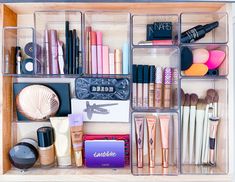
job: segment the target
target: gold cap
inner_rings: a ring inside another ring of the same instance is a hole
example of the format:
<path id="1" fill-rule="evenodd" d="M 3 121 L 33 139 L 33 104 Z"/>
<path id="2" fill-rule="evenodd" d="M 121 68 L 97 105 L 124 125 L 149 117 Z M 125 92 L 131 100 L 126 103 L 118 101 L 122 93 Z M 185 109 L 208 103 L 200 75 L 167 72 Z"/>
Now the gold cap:
<path id="1" fill-rule="evenodd" d="M 74 151 L 75 162 L 77 167 L 79 167 L 83 165 L 82 156 L 82 151 Z"/>
<path id="2" fill-rule="evenodd" d="M 169 152 L 167 148 L 163 148 L 162 151 L 162 162 L 163 168 L 168 168 L 168 164 L 169 158 L 168 160 L 169 154 Z"/>

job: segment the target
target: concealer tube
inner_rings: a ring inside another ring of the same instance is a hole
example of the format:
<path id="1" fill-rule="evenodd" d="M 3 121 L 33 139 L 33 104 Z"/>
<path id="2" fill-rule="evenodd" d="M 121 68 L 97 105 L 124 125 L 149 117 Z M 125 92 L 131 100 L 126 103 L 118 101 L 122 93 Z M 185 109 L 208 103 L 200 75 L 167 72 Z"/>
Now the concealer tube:
<path id="1" fill-rule="evenodd" d="M 144 108 L 148 108 L 148 100 L 149 100 L 148 98 L 149 94 L 148 96 L 149 84 L 149 70 L 148 65 L 144 65 L 143 68 L 143 106 Z"/>
<path id="2" fill-rule="evenodd" d="M 152 115 L 147 115 L 146 117 L 147 123 L 148 139 L 148 147 L 149 155 L 148 153 L 149 159 L 149 166 L 150 168 L 154 168 L 155 166 L 155 155 L 156 139 L 156 117 Z"/>
<path id="3" fill-rule="evenodd" d="M 154 100 L 155 102 L 154 96 L 155 90 L 154 86 L 155 80 L 155 66 L 151 65 L 150 67 L 149 65 L 149 83 L 148 98 L 149 98 L 148 102 L 148 106 L 151 108 L 155 107 L 154 106 Z"/>
<path id="4" fill-rule="evenodd" d="M 137 70 L 137 78 L 138 76 L 137 82 L 138 80 L 137 87 L 137 107 L 143 107 L 143 65 L 138 65 Z"/>
<path id="5" fill-rule="evenodd" d="M 132 88 L 132 104 L 133 108 L 136 108 L 137 106 L 137 65 L 133 64 L 132 67 L 132 77 L 133 81 Z"/>
<path id="6" fill-rule="evenodd" d="M 168 115 L 161 115 L 159 116 L 160 124 L 161 139 L 162 149 L 162 164 L 163 168 L 167 168 L 169 163 L 169 146 L 168 148 L 169 142 L 168 144 L 169 138 L 169 126 L 170 116 Z"/>
<path id="7" fill-rule="evenodd" d="M 122 51 L 120 49 L 116 49 L 114 50 L 115 62 L 115 74 L 122 74 Z"/>
<path id="8" fill-rule="evenodd" d="M 155 87 L 155 107 L 159 109 L 162 108 L 162 103 L 163 91 L 162 93 L 163 89 L 162 91 L 163 76 L 163 72 L 161 67 L 156 67 L 156 72 Z"/>
<path id="9" fill-rule="evenodd" d="M 172 77 L 172 69 L 169 67 L 168 67 L 164 69 L 164 108 L 170 108 L 171 104 L 171 96 L 172 92 L 171 94 Z"/>
<path id="10" fill-rule="evenodd" d="M 144 116 L 140 115 L 136 115 L 134 118 L 135 125 L 136 139 L 137 155 L 137 166 L 138 168 L 142 168 L 143 166 L 143 150 L 144 134 L 144 120 L 145 120 Z"/>
<path id="11" fill-rule="evenodd" d="M 216 164 L 215 157 L 215 152 L 216 140 L 217 130 L 219 122 L 219 117 L 211 117 L 210 119 L 209 117 L 210 123 L 210 134 L 209 139 L 210 149 L 210 153 L 209 164 L 213 166 L 217 165 Z"/>

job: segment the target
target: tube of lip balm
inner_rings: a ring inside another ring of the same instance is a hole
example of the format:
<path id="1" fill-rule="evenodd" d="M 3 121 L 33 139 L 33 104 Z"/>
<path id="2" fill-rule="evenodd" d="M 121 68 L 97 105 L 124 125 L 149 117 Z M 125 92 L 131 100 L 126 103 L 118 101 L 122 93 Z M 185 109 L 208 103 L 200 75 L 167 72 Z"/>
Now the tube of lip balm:
<path id="1" fill-rule="evenodd" d="M 142 168 L 143 166 L 143 150 L 144 134 L 144 120 L 145 120 L 144 116 L 140 115 L 136 115 L 134 118 L 135 124 L 136 140 L 137 154 L 137 166 L 138 168 Z"/>
<path id="2" fill-rule="evenodd" d="M 114 52 L 114 56 L 115 70 L 115 74 L 122 74 L 123 73 L 122 68 L 123 67 L 122 64 L 122 51 L 119 49 L 115 49 Z"/>
<path id="3" fill-rule="evenodd" d="M 92 74 L 96 74 L 98 73 L 97 70 L 97 37 L 96 32 L 92 31 L 91 34 L 91 52 L 92 56 L 91 54 L 92 64 L 91 62 L 92 66 Z"/>
<path id="4" fill-rule="evenodd" d="M 148 143 L 149 159 L 149 165 L 151 168 L 155 167 L 155 155 L 156 139 L 156 117 L 152 115 L 147 115 L 146 118 L 147 122 L 148 138 Z"/>
<path id="5" fill-rule="evenodd" d="M 155 86 L 155 107 L 158 108 L 162 108 L 162 95 L 163 97 L 162 88 L 163 76 L 163 72 L 161 67 L 156 67 L 156 71 Z"/>
<path id="6" fill-rule="evenodd" d="M 97 36 L 97 62 L 98 74 L 103 74 L 103 56 L 102 52 L 103 54 L 102 47 L 102 32 L 96 32 Z"/>
<path id="7" fill-rule="evenodd" d="M 214 166 L 216 164 L 215 159 L 215 150 L 216 140 L 217 130 L 219 122 L 219 119 L 221 118 L 217 117 L 211 117 L 209 118 L 210 120 L 210 135 L 209 139 L 210 149 L 210 159 L 209 164 Z"/>
<path id="8" fill-rule="evenodd" d="M 171 93 L 172 77 L 172 69 L 169 67 L 168 67 L 164 69 L 164 108 L 170 108 L 171 104 Z"/>
<path id="9" fill-rule="evenodd" d="M 128 43 L 124 43 L 123 48 L 123 74 L 128 74 L 129 70 L 128 72 L 129 68 L 129 44 Z"/>
<path id="10" fill-rule="evenodd" d="M 162 164 L 164 168 L 167 168 L 169 163 L 169 152 L 168 148 L 169 142 L 168 144 L 169 139 L 168 141 L 169 135 L 169 126 L 170 116 L 168 115 L 161 115 L 159 116 L 160 124 L 161 137 L 162 151 Z"/>
<path id="11" fill-rule="evenodd" d="M 75 162 L 76 162 L 76 166 L 82 166 L 83 162 L 82 161 L 82 155 L 83 135 L 83 118 L 81 114 L 69 114 L 68 116 L 69 120 L 70 130 L 72 140 L 72 144 L 74 152 Z"/>

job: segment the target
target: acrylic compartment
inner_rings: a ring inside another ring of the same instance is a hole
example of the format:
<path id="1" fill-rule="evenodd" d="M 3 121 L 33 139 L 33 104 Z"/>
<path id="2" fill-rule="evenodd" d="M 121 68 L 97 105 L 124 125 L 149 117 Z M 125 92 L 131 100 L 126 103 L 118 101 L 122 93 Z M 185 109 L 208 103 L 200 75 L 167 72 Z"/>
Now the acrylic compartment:
<path id="1" fill-rule="evenodd" d="M 161 46 L 157 47 L 153 47 L 145 48 L 140 47 L 136 48 L 133 48 L 132 55 L 132 61 L 133 65 L 137 65 L 137 73 L 139 65 L 145 67 L 145 65 L 152 66 L 155 68 L 154 89 L 154 106 L 144 106 L 144 103 L 142 106 L 138 104 L 138 99 L 143 97 L 144 102 L 144 96 L 138 96 L 138 91 L 136 91 L 136 98 L 135 100 L 134 86 L 138 87 L 138 72 L 137 75 L 132 74 L 132 80 L 137 83 L 133 83 L 132 90 L 133 88 L 132 95 L 132 109 L 137 110 L 151 110 L 172 111 L 178 109 L 178 95 L 180 87 L 178 82 L 179 76 L 179 50 L 177 46 Z M 167 102 L 164 99 L 165 90 L 164 79 L 166 83 L 167 77 L 170 83 L 170 97 L 169 101 L 171 106 L 167 106 L 163 103 Z M 172 70 L 171 71 L 170 75 L 164 75 L 164 69 Z M 162 95 L 159 97 L 159 93 L 156 88 L 159 84 Z M 158 105 L 156 99 L 160 100 L 160 105 Z M 145 69 L 143 68 L 142 74 L 144 75 Z M 145 85 L 143 80 L 141 85 Z M 149 82 L 147 85 L 149 86 Z M 150 70 L 149 73 L 150 75 Z M 144 90 L 143 93 L 144 95 Z"/>
<path id="2" fill-rule="evenodd" d="M 183 32 L 188 30 L 196 26 L 209 24 L 217 21 L 219 24 L 217 28 L 215 28 L 209 32 L 202 38 L 201 39 L 194 42 L 189 42 L 192 43 L 196 43 L 194 44 L 201 43 L 227 43 L 228 41 L 228 14 L 225 12 L 200 12 L 190 13 L 186 12 L 188 13 L 181 13 L 180 17 L 181 31 L 181 36 Z M 191 32 L 195 38 L 194 30 L 191 31 Z"/>
<path id="3" fill-rule="evenodd" d="M 17 76 L 31 75 L 35 73 L 35 54 L 34 49 L 35 51 L 34 45 L 35 47 L 34 36 L 34 29 L 31 27 L 4 27 L 3 30 L 3 46 L 2 67 L 2 73 L 6 75 L 19 75 Z"/>
<path id="4" fill-rule="evenodd" d="M 166 31 L 170 32 L 171 30 L 171 35 L 169 34 L 164 37 L 161 35 L 163 37 L 153 38 L 150 39 L 154 39 L 157 45 L 170 45 L 177 44 L 178 42 L 177 38 L 179 35 L 179 18 L 177 14 L 151 14 L 141 15 L 135 14 L 137 15 L 132 15 L 131 20 L 131 27 L 132 45 L 136 46 L 141 45 L 141 41 L 143 46 L 144 44 L 148 46 L 150 43 L 144 42 L 146 43 L 142 42 L 147 40 L 147 25 L 153 24 L 157 22 L 161 24 L 156 25 L 157 29 L 159 30 L 159 34 L 163 33 L 163 31 L 168 32 Z M 154 30 L 151 29 L 150 28 L 150 32 L 154 32 L 155 28 L 151 26 L 150 25 Z M 169 23 L 170 21 L 171 25 Z M 171 38 L 168 37 L 172 36 L 171 37 Z M 156 34 L 157 36 L 157 31 Z"/>
<path id="5" fill-rule="evenodd" d="M 133 175 L 177 175 L 179 170 L 178 168 L 179 164 L 178 151 L 178 113 L 174 112 L 159 113 L 157 112 L 133 112 L 131 116 L 132 117 L 131 124 L 132 131 L 131 135 L 132 141 L 132 162 L 131 166 Z M 149 133 L 148 132 L 148 126 L 147 122 L 154 123 L 148 120 L 156 118 L 155 125 L 156 131 L 152 133 L 154 133 L 155 137 L 151 137 L 151 131 L 154 131 L 154 127 L 149 125 Z M 137 143 L 141 144 L 141 136 L 137 135 L 136 131 L 141 132 L 142 128 L 144 133 L 143 136 L 143 144 L 142 149 Z M 144 124 L 139 125 L 135 122 L 135 118 L 139 117 L 143 117 Z M 155 151 L 150 151 L 148 145 L 148 141 L 152 145 L 154 141 L 155 138 Z M 143 166 L 137 166 L 141 164 L 141 157 L 137 159 L 138 154 L 140 157 L 142 152 L 137 153 L 137 149 L 142 150 L 143 156 Z M 161 117 L 162 130 L 161 132 L 161 127 L 159 117 Z M 151 164 L 151 168 L 150 165 L 150 152 L 151 154 Z M 161 137 L 161 133 L 165 137 L 163 138 Z M 138 143 L 136 140 L 136 137 L 138 137 Z M 156 163 L 153 166 L 153 160 Z M 165 146 L 163 150 L 162 144 Z M 150 134 L 150 139 L 147 135 Z M 169 148 L 167 150 L 167 143 Z M 155 160 L 153 159 L 155 154 Z M 164 161 L 164 167 L 162 166 Z"/>
<path id="6" fill-rule="evenodd" d="M 130 72 L 130 15 L 128 12 L 116 11 L 88 11 L 84 13 L 84 49 L 85 75 L 128 75 Z M 95 65 L 93 58 L 95 54 L 97 59 Z M 96 55 L 93 50 L 95 46 L 96 43 Z M 100 48 L 102 51 L 102 56 L 100 56 L 99 52 Z M 91 38 L 92 33 L 95 39 Z M 91 43 L 92 39 L 95 42 Z M 89 44 L 91 46 L 89 49 Z"/>
<path id="7" fill-rule="evenodd" d="M 186 98 L 184 104 L 187 107 L 181 107 L 182 120 L 181 121 L 181 174 L 227 174 L 229 169 L 228 168 L 229 164 L 228 157 L 228 129 L 229 125 L 228 106 L 228 83 L 227 79 L 181 79 L 181 87 L 185 93 L 191 94 L 194 93 L 198 95 L 199 101 L 195 103 L 195 96 L 190 96 L 191 103 L 187 104 Z M 214 89 L 218 94 L 217 99 L 213 91 L 207 92 L 208 89 Z M 195 111 L 195 107 L 190 106 L 190 109 L 187 105 L 196 105 L 196 113 Z M 215 129 L 217 124 L 217 134 Z M 212 96 L 210 98 L 206 95 Z M 213 104 L 206 104 L 211 102 Z M 207 118 L 213 118 L 211 120 Z M 195 120 L 194 113 L 196 117 Z"/>
<path id="8" fill-rule="evenodd" d="M 34 19 L 36 34 L 36 43 L 44 50 L 41 53 L 40 65 L 38 64 L 39 67 L 41 67 L 41 71 L 36 73 L 41 74 L 46 74 L 55 75 L 62 74 L 77 75 L 82 73 L 82 68 L 83 64 L 82 57 L 82 15 L 80 11 L 66 10 L 60 11 L 36 11 L 34 14 Z M 66 36 L 66 22 L 69 22 L 69 30 L 72 31 L 68 33 L 68 39 Z M 68 45 L 66 45 L 66 39 L 67 39 Z M 75 68 L 76 66 L 76 70 L 72 70 Z M 77 67 L 81 67 L 81 69 Z"/>
<path id="9" fill-rule="evenodd" d="M 185 71 L 181 71 L 181 76 L 186 77 L 213 77 L 226 76 L 228 75 L 229 65 L 229 49 L 227 45 L 225 44 L 184 44 L 180 47 L 181 51 L 185 48 L 189 48 L 192 52 L 193 58 L 193 63 L 196 64 L 202 64 L 201 71 L 197 70 L 190 70 L 191 67 L 188 68 L 186 73 L 185 75 Z M 183 63 L 182 61 L 181 64 Z M 198 74 L 200 75 L 195 75 Z"/>

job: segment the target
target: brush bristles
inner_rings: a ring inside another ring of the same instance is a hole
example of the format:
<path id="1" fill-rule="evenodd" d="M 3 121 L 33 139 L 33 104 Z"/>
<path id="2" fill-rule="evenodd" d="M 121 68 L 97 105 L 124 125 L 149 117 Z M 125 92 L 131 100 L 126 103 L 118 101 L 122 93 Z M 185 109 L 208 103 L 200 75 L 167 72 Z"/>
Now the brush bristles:
<path id="1" fill-rule="evenodd" d="M 206 106 L 205 100 L 203 99 L 199 99 L 197 105 L 197 110 L 205 110 Z"/>
<path id="2" fill-rule="evenodd" d="M 215 96 L 216 95 L 216 91 L 213 89 L 208 89 L 207 91 L 207 95 L 211 96 L 212 98 L 212 100 Z"/>
<path id="3" fill-rule="evenodd" d="M 185 94 L 185 101 L 184 106 L 190 106 L 190 95 L 189 94 Z"/>
<path id="4" fill-rule="evenodd" d="M 183 107 L 185 100 L 185 95 L 183 89 L 179 90 L 181 91 L 181 104 Z"/>
<path id="5" fill-rule="evenodd" d="M 193 94 L 195 93 L 191 94 L 190 95 L 190 105 L 192 106 L 196 106 L 198 102 L 198 98 L 197 94 Z"/>
<path id="6" fill-rule="evenodd" d="M 213 101 L 214 103 L 218 103 L 219 97 L 219 96 L 217 91 L 213 99 Z"/>
<path id="7" fill-rule="evenodd" d="M 205 98 L 206 103 L 209 104 L 213 102 L 213 98 L 209 95 L 208 94 Z"/>

